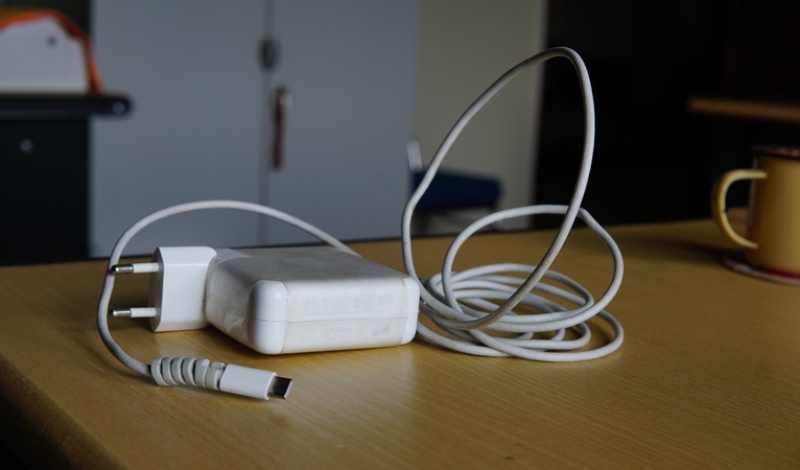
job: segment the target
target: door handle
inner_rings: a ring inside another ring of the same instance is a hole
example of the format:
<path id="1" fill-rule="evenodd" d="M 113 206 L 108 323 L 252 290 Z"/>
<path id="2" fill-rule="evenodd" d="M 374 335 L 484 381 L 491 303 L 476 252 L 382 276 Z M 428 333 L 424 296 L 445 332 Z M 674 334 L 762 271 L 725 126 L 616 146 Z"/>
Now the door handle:
<path id="1" fill-rule="evenodd" d="M 282 85 L 278 85 L 273 91 L 270 99 L 272 110 L 272 123 L 273 125 L 271 165 L 272 169 L 277 170 L 282 169 L 284 162 L 285 154 L 287 115 L 291 107 L 291 98 L 286 87 Z"/>

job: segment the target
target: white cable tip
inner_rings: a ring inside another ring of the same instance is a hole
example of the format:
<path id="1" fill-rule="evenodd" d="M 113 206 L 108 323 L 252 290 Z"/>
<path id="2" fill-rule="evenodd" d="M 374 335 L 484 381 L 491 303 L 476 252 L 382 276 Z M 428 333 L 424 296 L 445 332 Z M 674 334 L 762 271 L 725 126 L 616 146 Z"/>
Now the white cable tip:
<path id="1" fill-rule="evenodd" d="M 188 385 L 266 400 L 272 397 L 285 399 L 290 391 L 292 379 L 279 376 L 274 372 L 218 362 L 211 363 L 209 359 L 158 357 L 151 363 L 150 370 L 152 376 L 157 383 L 163 386 L 180 385 Z"/>
<path id="2" fill-rule="evenodd" d="M 270 397 L 286 398 L 291 387 L 292 380 L 288 378 L 278 376 L 273 372 L 240 366 L 233 364 L 229 364 L 225 368 L 220 379 L 219 390 L 224 392 L 242 395 L 256 398 L 267 399 Z"/>

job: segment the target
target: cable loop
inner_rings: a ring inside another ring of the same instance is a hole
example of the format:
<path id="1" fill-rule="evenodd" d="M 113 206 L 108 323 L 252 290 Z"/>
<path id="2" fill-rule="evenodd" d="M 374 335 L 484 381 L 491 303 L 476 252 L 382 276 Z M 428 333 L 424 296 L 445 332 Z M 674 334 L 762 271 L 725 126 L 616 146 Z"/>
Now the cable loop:
<path id="1" fill-rule="evenodd" d="M 581 206 L 588 180 L 593 154 L 595 130 L 594 106 L 590 81 L 585 65 L 577 52 L 567 48 L 553 48 L 526 59 L 505 73 L 469 106 L 450 131 L 435 154 L 423 178 L 406 205 L 402 222 L 403 257 L 406 270 L 421 286 L 421 311 L 448 335 L 433 331 L 420 322 L 417 329 L 420 337 L 439 346 L 474 355 L 499 356 L 511 355 L 539 361 L 568 361 L 587 360 L 607 355 L 619 348 L 624 338 L 623 328 L 614 317 L 603 310 L 618 291 L 623 275 L 623 257 L 612 237 Z M 556 57 L 563 57 L 570 61 L 578 74 L 584 107 L 584 140 L 581 164 L 569 205 L 534 205 L 499 211 L 481 218 L 459 233 L 446 253 L 442 271 L 425 282 L 417 275 L 413 259 L 411 237 L 411 220 L 417 204 L 431 183 L 444 157 L 472 117 L 501 89 L 522 71 Z M 483 228 L 506 219 L 538 214 L 560 214 L 564 216 L 555 237 L 539 263 L 533 265 L 511 264 L 493 265 L 470 269 L 462 273 L 454 273 L 451 268 L 459 250 L 469 237 Z M 549 270 L 578 217 L 605 242 L 611 253 L 614 264 L 612 279 L 605 293 L 597 300 L 582 286 L 565 275 Z M 591 331 L 584 322 L 595 316 L 606 322 L 614 332 L 614 340 L 594 349 L 580 350 L 590 343 Z M 570 309 L 539 294 L 548 294 L 577 306 Z M 564 340 L 566 329 L 576 330 L 577 339 Z M 538 313 L 524 313 L 517 309 L 520 305 L 534 309 Z M 533 338 L 534 333 L 552 332 L 549 338 Z M 567 289 L 544 283 L 545 279 L 557 282 Z M 527 275 L 525 279 L 506 275 L 521 272 Z M 519 334 L 509 338 L 508 333 Z"/>

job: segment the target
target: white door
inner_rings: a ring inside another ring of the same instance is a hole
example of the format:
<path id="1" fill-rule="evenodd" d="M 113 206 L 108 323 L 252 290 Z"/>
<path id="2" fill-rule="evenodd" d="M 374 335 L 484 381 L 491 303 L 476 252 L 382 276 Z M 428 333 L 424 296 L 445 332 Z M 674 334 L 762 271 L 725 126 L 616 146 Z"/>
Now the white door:
<path id="1" fill-rule="evenodd" d="M 107 90 L 125 93 L 133 99 L 133 110 L 129 118 L 104 121 L 96 118 L 91 127 L 90 222 L 90 255 L 107 256 L 121 232 L 141 217 L 169 205 L 201 199 L 220 198 L 258 201 L 259 159 L 263 131 L 261 98 L 264 75 L 257 59 L 258 45 L 263 36 L 267 17 L 265 4 L 261 0 L 238 1 L 233 9 L 230 3 L 210 0 L 144 0 L 135 2 L 92 2 L 93 39 L 98 62 Z M 252 245 L 256 244 L 256 218 L 237 214 L 191 214 L 161 222 L 134 239 L 130 246 L 129 253 L 149 253 L 159 244 Z"/>
<path id="2" fill-rule="evenodd" d="M 370 0 L 350 0 L 334 2 L 275 0 L 272 32 L 279 45 L 280 57 L 272 75 L 273 86 L 285 85 L 293 101 L 287 116 L 285 159 L 282 169 L 268 172 L 263 202 L 305 219 L 341 239 L 357 239 L 399 236 L 401 212 L 409 192 L 409 176 L 405 145 L 413 133 L 419 13 L 417 1 L 377 2 Z M 306 239 L 278 221 L 267 221 L 266 242 L 280 244 L 297 242 Z"/>
<path id="3" fill-rule="evenodd" d="M 107 89 L 128 94 L 133 99 L 133 114 L 122 120 L 94 120 L 91 131 L 90 218 L 90 254 L 105 257 L 122 231 L 142 216 L 172 204 L 214 198 L 262 202 L 300 217 L 344 239 L 369 238 L 399 235 L 400 210 L 408 194 L 405 143 L 412 133 L 418 9 L 416 0 L 396 4 L 354 0 L 334 2 L 243 0 L 235 3 L 191 0 L 147 1 L 134 2 L 92 2 L 94 48 Z M 156 245 L 199 244 L 215 246 L 245 246 L 299 242 L 307 239 L 272 222 L 260 222 L 256 215 L 223 213 L 191 214 L 164 221 L 140 234 L 131 244 L 128 253 L 149 253 Z M 285 160 L 282 170 L 270 169 L 272 128 L 268 97 L 275 84 L 285 84 L 294 101 L 287 118 Z M 278 39 L 280 60 L 271 73 L 265 73 L 259 57 L 260 43 L 268 34 Z"/>

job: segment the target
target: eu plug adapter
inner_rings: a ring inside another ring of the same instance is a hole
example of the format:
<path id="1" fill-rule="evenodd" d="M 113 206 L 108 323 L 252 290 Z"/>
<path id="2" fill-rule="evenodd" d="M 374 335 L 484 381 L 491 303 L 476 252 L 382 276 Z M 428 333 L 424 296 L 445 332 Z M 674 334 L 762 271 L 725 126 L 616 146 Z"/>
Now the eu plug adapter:
<path id="1" fill-rule="evenodd" d="M 153 256 L 153 261 L 162 267 L 150 275 L 150 303 L 157 311 L 157 315 L 150 318 L 151 330 L 158 332 L 204 328 L 208 324 L 203 313 L 205 282 L 209 262 L 218 253 L 214 249 L 207 247 L 161 247 L 156 250 Z"/>
<path id="2" fill-rule="evenodd" d="M 139 263 L 115 266 L 115 274 L 135 274 L 150 273 L 149 308 L 112 309 L 112 316 L 139 317 L 149 318 L 151 329 L 156 332 L 173 331 L 204 328 L 208 325 L 204 315 L 203 308 L 205 293 L 205 283 L 209 262 L 217 255 L 217 251 L 209 247 L 160 247 L 154 252 L 151 263 Z"/>
<path id="3" fill-rule="evenodd" d="M 396 346 L 408 343 L 415 336 L 419 301 L 419 285 L 411 277 L 369 260 L 329 247 L 304 247 L 239 250 L 198 247 L 161 247 L 154 253 L 153 262 L 118 266 L 118 272 L 151 272 L 149 307 L 112 311 L 115 316 L 150 317 L 151 329 L 158 332 L 201 328 L 210 323 L 252 349 L 267 354 L 276 354 Z"/>

